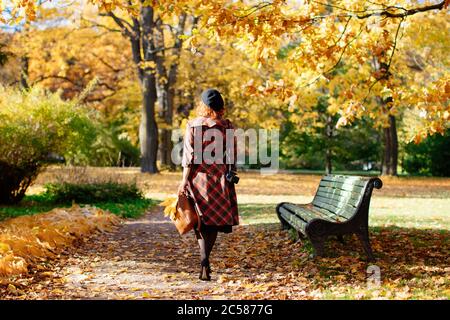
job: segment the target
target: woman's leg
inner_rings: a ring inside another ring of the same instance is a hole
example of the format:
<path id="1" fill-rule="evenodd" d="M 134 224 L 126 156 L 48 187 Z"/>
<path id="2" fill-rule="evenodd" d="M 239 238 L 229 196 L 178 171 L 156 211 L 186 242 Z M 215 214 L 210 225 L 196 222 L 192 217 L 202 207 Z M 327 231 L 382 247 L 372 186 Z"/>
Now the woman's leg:
<path id="1" fill-rule="evenodd" d="M 196 236 L 199 246 L 200 250 L 201 262 L 201 266 L 202 266 L 200 274 L 200 279 L 205 280 L 210 280 L 209 272 L 210 273 L 209 261 L 209 257 L 215 243 L 217 236 L 217 231 L 211 231 L 202 230 L 199 232 L 195 231 Z"/>
<path id="2" fill-rule="evenodd" d="M 198 242 L 200 251 L 201 261 L 205 261 L 208 259 L 207 248 L 205 239 L 204 232 L 200 232 L 196 230 L 195 229 L 195 234 Z"/>
<path id="3" fill-rule="evenodd" d="M 217 234 L 218 234 L 216 230 L 212 231 L 210 231 L 205 233 L 204 235 L 205 239 L 206 251 L 206 256 L 209 262 L 209 257 L 214 246 L 215 242 L 217 238 Z"/>
<path id="4" fill-rule="evenodd" d="M 217 236 L 217 231 L 213 230 L 207 231 L 202 229 L 199 233 L 196 229 L 195 233 L 199 245 L 201 258 L 202 261 L 208 261 L 211 252 L 215 243 Z"/>

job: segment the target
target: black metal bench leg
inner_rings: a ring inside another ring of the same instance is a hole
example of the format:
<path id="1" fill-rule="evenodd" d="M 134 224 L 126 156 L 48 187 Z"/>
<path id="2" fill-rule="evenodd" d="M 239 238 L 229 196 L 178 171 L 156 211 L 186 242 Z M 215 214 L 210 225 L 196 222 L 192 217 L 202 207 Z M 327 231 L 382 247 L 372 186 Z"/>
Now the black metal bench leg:
<path id="1" fill-rule="evenodd" d="M 325 238 L 321 237 L 311 237 L 310 240 L 314 249 L 314 253 L 312 255 L 313 258 L 318 257 L 323 257 L 325 252 L 324 251 Z"/>
<path id="2" fill-rule="evenodd" d="M 306 236 L 301 232 L 297 230 L 298 239 L 301 240 L 307 239 L 306 238 Z"/>
<path id="3" fill-rule="evenodd" d="M 373 261 L 375 260 L 372 249 L 370 243 L 368 229 L 364 228 L 357 233 L 357 235 L 361 242 L 367 255 L 369 261 Z"/>

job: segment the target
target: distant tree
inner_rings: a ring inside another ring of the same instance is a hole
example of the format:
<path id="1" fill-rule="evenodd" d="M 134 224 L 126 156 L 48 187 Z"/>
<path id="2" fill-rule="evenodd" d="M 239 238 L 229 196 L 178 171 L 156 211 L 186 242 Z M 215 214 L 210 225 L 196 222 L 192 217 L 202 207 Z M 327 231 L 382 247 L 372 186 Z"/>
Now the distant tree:
<path id="1" fill-rule="evenodd" d="M 357 120 L 350 126 L 336 129 L 335 126 L 339 116 L 331 114 L 327 110 L 327 102 L 326 97 L 322 97 L 312 113 L 309 114 L 309 120 L 302 120 L 303 127 L 291 121 L 287 120 L 283 126 L 281 138 L 281 154 L 284 165 L 290 168 L 299 168 L 315 170 L 325 169 L 326 174 L 332 173 L 333 170 L 362 170 L 364 165 L 371 165 L 376 167 L 379 162 L 381 149 L 380 138 L 380 134 L 372 125 L 370 120 L 366 119 Z"/>

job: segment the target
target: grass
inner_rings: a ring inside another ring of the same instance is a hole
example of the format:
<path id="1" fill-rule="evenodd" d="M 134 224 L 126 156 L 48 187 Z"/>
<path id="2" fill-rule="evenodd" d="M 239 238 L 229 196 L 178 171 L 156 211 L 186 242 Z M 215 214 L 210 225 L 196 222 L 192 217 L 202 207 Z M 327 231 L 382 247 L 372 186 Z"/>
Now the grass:
<path id="1" fill-rule="evenodd" d="M 69 207 L 73 204 L 70 202 L 60 202 L 52 200 L 47 194 L 43 193 L 35 195 L 27 195 L 18 205 L 4 206 L 0 206 L 0 220 L 19 216 L 36 214 L 49 211 L 57 207 Z M 112 213 L 125 218 L 137 218 L 144 214 L 147 210 L 158 203 L 157 201 L 150 199 L 143 198 L 141 199 L 125 199 L 121 201 L 103 201 L 84 203 L 77 203 L 82 206 L 87 205 L 92 205 L 105 210 L 108 210 Z"/>
<path id="2" fill-rule="evenodd" d="M 155 175 L 142 174 L 138 168 L 133 168 L 65 167 L 51 166 L 40 174 L 34 186 L 30 187 L 30 193 L 39 193 L 43 191 L 43 187 L 46 183 L 59 182 L 78 182 L 83 178 L 89 183 L 104 181 L 135 182 L 147 198 L 163 198 L 170 194 L 175 194 L 181 179 L 181 172 L 165 172 Z M 259 195 L 263 196 L 288 195 L 294 195 L 313 196 L 322 175 L 318 174 L 304 173 L 294 174 L 283 172 L 272 175 L 262 175 L 257 171 L 250 172 L 239 172 L 240 181 L 236 188 L 238 195 Z M 412 197 L 417 198 L 436 198 L 445 199 L 450 197 L 450 178 L 412 177 L 382 177 L 383 183 L 383 188 L 375 191 L 377 196 L 385 197 L 406 198 Z M 362 172 L 344 172 L 348 174 L 358 174 Z"/>
<path id="3" fill-rule="evenodd" d="M 369 216 L 369 225 L 375 227 L 395 226 L 400 227 L 422 229 L 450 230 L 450 201 L 446 199 L 424 199 L 420 198 L 402 199 L 398 199 L 380 197 L 373 199 Z M 276 203 L 283 201 L 283 197 L 275 197 L 272 203 L 265 204 L 243 203 L 239 204 L 239 211 L 242 224 L 257 224 L 280 223 L 275 212 Z M 244 200 L 251 201 L 251 197 L 248 197 Z"/>

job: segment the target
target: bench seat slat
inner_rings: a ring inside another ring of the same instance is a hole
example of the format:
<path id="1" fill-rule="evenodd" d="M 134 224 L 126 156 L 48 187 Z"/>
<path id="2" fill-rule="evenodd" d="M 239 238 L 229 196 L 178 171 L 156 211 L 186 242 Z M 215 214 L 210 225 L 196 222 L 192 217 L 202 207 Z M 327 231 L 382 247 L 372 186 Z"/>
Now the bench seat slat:
<path id="1" fill-rule="evenodd" d="M 288 211 L 281 208 L 280 209 L 280 214 L 282 218 L 286 220 L 287 224 L 288 223 L 296 229 L 302 231 L 302 233 L 305 233 L 305 230 L 307 223 L 296 215 L 291 213 Z"/>
<path id="2" fill-rule="evenodd" d="M 290 203 L 285 203 L 281 208 L 286 209 L 293 214 L 297 215 L 303 219 L 307 222 L 311 221 L 311 220 L 316 218 L 320 218 L 324 220 L 335 222 L 336 220 L 336 215 L 333 214 L 328 211 L 325 212 L 316 208 L 312 206 L 304 205 L 298 205 Z"/>
<path id="3" fill-rule="evenodd" d="M 356 210 L 355 208 L 350 209 L 348 208 L 336 208 L 336 207 L 325 202 L 320 201 L 316 201 L 315 205 L 313 206 L 322 209 L 321 211 L 326 210 L 332 214 L 336 216 L 336 220 L 340 221 L 338 222 L 343 222 L 347 220 L 353 216 L 355 214 Z"/>

